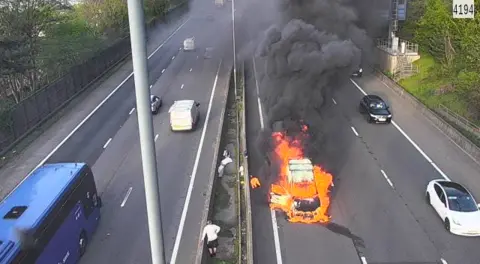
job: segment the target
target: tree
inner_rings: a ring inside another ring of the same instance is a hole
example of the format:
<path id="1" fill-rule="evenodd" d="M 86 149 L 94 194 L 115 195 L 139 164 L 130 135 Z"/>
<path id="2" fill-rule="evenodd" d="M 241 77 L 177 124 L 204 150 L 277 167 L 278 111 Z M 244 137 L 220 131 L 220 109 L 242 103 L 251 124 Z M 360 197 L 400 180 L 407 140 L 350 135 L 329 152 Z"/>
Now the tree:
<path id="1" fill-rule="evenodd" d="M 159 17 L 164 16 L 167 10 L 170 3 L 170 1 L 168 0 L 145 0 L 144 3 L 147 18 Z"/>
<path id="2" fill-rule="evenodd" d="M 59 15 L 59 21 L 62 23 L 57 23 L 47 28 L 44 33 L 45 37 L 41 41 L 41 49 L 38 58 L 41 63 L 40 68 L 45 69 L 44 76 L 48 82 L 61 76 L 71 67 L 91 57 L 97 51 L 104 47 L 104 43 L 95 30 L 73 10 Z"/>
<path id="3" fill-rule="evenodd" d="M 16 54 L 15 58 L 21 62 L 17 68 L 22 70 L 17 72 L 11 72 L 7 75 L 3 74 L 1 82 L 5 84 L 4 88 L 12 92 L 17 102 L 22 99 L 23 95 L 30 93 L 39 87 L 38 83 L 39 79 L 37 67 L 37 56 L 39 52 L 39 42 L 42 32 L 51 24 L 55 23 L 54 14 L 61 6 L 57 1 L 49 0 L 0 0 L 0 35 L 5 43 L 16 43 L 16 46 L 8 45 L 10 49 L 4 49 L 5 55 L 10 54 Z"/>
<path id="4" fill-rule="evenodd" d="M 415 32 L 418 28 L 417 23 L 421 19 L 425 12 L 426 6 L 426 0 L 409 0 L 407 7 L 407 17 L 405 22 L 401 22 L 399 32 L 399 38 L 406 39 L 410 40 L 414 38 Z"/>
<path id="5" fill-rule="evenodd" d="M 417 21 L 414 40 L 426 51 L 433 56 L 440 63 L 441 67 L 438 67 L 437 72 L 446 77 L 455 88 L 455 92 L 463 98 L 474 110 L 473 112 L 480 112 L 480 48 L 478 44 L 480 41 L 480 19 L 477 15 L 474 19 L 456 19 L 452 18 L 451 3 L 447 3 L 442 0 L 427 0 L 424 15 Z M 479 6 L 480 0 L 476 0 L 474 5 Z"/>
<path id="6" fill-rule="evenodd" d="M 28 59 L 28 51 L 23 43 L 21 39 L 3 38 L 5 39 L 0 40 L 0 84 L 4 89 L 0 90 L 2 97 L 6 97 L 12 95 L 17 103 L 21 98 L 21 93 L 23 86 L 22 80 L 27 71 L 32 69 Z"/>
<path id="7" fill-rule="evenodd" d="M 88 22 L 89 26 L 95 28 L 98 32 L 108 35 L 118 36 L 128 31 L 128 9 L 126 1 L 122 0 L 85 0 L 77 9 L 81 18 Z"/>
<path id="8" fill-rule="evenodd" d="M 456 50 L 456 38 L 459 34 L 459 29 L 453 20 L 450 10 L 446 8 L 446 6 L 443 0 L 428 0 L 424 14 L 417 24 L 417 29 L 415 33 L 414 41 L 416 42 L 436 59 L 441 62 L 446 64 L 447 66 L 451 66 L 452 58 Z"/>

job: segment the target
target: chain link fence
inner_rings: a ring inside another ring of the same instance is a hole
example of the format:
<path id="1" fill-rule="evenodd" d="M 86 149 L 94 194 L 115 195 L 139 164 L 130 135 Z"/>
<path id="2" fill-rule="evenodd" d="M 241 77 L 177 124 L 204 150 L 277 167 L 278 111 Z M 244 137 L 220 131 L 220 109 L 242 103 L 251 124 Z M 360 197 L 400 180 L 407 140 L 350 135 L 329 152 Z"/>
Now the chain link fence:
<path id="1" fill-rule="evenodd" d="M 6 125 L 0 133 L 0 155 L 3 155 L 17 143 L 41 124 L 57 112 L 77 95 L 83 91 L 106 74 L 110 70 L 122 61 L 129 57 L 131 52 L 130 40 L 130 36 L 127 35 L 107 48 L 99 52 L 83 63 L 73 67 L 64 75 L 52 83 L 23 100 L 7 111 L 2 114 Z M 157 25 L 165 22 L 171 16 L 176 16 L 185 9 L 187 1 L 169 9 L 165 18 L 152 20 L 147 23 L 147 33 Z"/>

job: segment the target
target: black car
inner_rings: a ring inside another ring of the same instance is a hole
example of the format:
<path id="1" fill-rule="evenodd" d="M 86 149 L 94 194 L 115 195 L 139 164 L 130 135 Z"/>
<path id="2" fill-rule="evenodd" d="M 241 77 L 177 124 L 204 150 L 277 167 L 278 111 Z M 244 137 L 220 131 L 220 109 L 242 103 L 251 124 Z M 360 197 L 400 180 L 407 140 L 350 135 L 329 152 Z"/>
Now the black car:
<path id="1" fill-rule="evenodd" d="M 358 70 L 353 73 L 352 72 L 352 77 L 358 77 L 358 78 L 362 77 L 363 73 L 363 69 L 361 68 L 358 69 Z"/>
<path id="2" fill-rule="evenodd" d="M 162 99 L 159 97 L 155 95 L 151 95 L 150 99 L 151 103 L 151 110 L 152 114 L 156 115 L 159 111 L 159 110 L 162 105 Z"/>
<path id="3" fill-rule="evenodd" d="M 365 95 L 361 100 L 359 106 L 359 110 L 361 114 L 365 114 L 369 123 L 390 123 L 392 118 L 392 114 L 389 109 L 389 107 L 382 98 L 376 95 Z"/>

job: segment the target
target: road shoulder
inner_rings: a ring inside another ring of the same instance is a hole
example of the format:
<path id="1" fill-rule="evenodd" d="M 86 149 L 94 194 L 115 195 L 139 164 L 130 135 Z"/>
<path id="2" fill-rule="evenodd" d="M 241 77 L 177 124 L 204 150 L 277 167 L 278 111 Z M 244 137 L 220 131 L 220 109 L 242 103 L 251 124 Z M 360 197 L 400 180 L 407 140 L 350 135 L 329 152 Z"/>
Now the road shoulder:
<path id="1" fill-rule="evenodd" d="M 90 91 L 87 91 L 71 102 L 55 117 L 56 121 L 49 127 L 44 128 L 43 132 L 25 148 L 0 169 L 0 196 L 3 198 L 18 184 L 27 176 L 29 172 L 37 166 L 70 132 L 83 120 L 124 80 L 129 76 L 132 71 L 132 66 L 131 59 L 113 69 L 108 78 L 101 80 L 101 83 L 97 83 Z M 183 17 L 170 24 L 159 24 L 156 29 L 151 31 L 154 36 L 148 44 L 147 49 L 151 53 L 181 25 L 186 21 L 187 17 Z"/>
<path id="2" fill-rule="evenodd" d="M 473 192 L 475 196 L 480 197 L 480 182 L 477 178 L 480 173 L 480 166 L 459 147 L 439 130 L 404 99 L 403 99 L 374 76 L 367 75 L 362 78 L 354 80 L 365 92 L 378 94 L 390 103 L 393 111 L 393 119 L 409 138 L 415 142 L 419 147 L 435 164 L 444 173 L 452 180 L 457 181 L 465 185 Z M 437 178 L 442 178 L 440 171 Z"/>

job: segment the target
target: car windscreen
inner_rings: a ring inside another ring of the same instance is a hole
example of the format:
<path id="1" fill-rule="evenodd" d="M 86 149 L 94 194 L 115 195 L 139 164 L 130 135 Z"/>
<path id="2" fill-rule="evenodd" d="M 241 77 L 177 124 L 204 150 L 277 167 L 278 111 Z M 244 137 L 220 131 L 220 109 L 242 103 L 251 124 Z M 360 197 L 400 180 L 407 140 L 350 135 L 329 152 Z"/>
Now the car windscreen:
<path id="1" fill-rule="evenodd" d="M 451 211 L 464 212 L 474 212 L 478 210 L 478 208 L 471 196 L 467 195 L 461 195 L 457 196 L 450 196 L 448 197 L 448 201 L 449 207 Z"/>
<path id="2" fill-rule="evenodd" d="M 388 111 L 385 103 L 381 102 L 373 102 L 369 104 L 369 108 L 371 113 L 374 114 L 386 115 L 389 114 L 389 111 Z"/>

